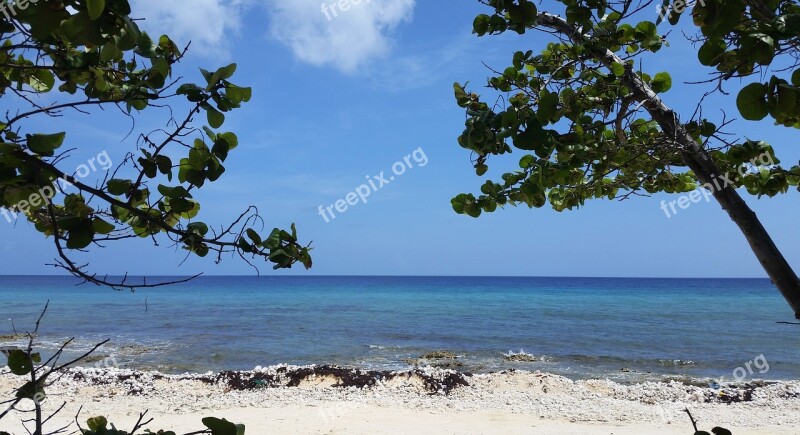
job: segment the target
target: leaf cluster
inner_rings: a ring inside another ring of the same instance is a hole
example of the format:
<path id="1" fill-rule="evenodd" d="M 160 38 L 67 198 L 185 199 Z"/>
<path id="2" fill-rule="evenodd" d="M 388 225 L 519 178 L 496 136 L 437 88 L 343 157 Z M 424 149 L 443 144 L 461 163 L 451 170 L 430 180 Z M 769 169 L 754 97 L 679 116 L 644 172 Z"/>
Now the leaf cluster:
<path id="1" fill-rule="evenodd" d="M 702 65 L 714 67 L 718 71 L 720 80 L 755 75 L 765 75 L 771 66 L 774 72 L 766 82 L 757 81 L 749 84 L 737 94 L 737 107 L 746 120 L 761 120 L 768 116 L 772 117 L 777 124 L 800 129 L 800 69 L 797 64 L 800 59 L 800 3 L 790 0 L 771 0 L 752 2 L 741 0 L 706 0 L 695 5 L 691 12 L 693 24 L 699 28 L 701 34 L 696 40 L 701 44 L 697 54 L 698 60 Z M 676 12 L 671 15 L 670 22 L 676 25 L 682 14 Z"/>
<path id="2" fill-rule="evenodd" d="M 140 29 L 132 16 L 129 0 L 54 0 L 32 3 L 9 18 L 0 15 L 0 96 L 25 109 L 0 121 L 0 207 L 22 212 L 41 234 L 52 238 L 59 256 L 55 264 L 90 282 L 121 288 L 144 287 L 148 284 L 111 283 L 89 272 L 70 257 L 72 252 L 130 238 L 152 238 L 164 236 L 191 254 L 203 257 L 214 251 L 219 262 L 223 254 L 259 257 L 280 269 L 298 263 L 311 267 L 310 248 L 299 245 L 294 228 L 291 233 L 276 228 L 262 238 L 271 242 L 256 249 L 248 248 L 243 235 L 257 231 L 261 218 L 252 206 L 231 225 L 217 230 L 197 220 L 201 207 L 194 193 L 208 183 L 217 182 L 226 171 L 224 163 L 240 143 L 236 133 L 220 130 L 229 113 L 251 100 L 253 89 L 232 83 L 236 63 L 210 71 L 201 68 L 203 83 L 179 83 L 182 79 L 173 79 L 174 69 L 185 53 L 166 34 L 154 39 Z M 59 117 L 67 111 L 90 114 L 90 109 L 116 108 L 132 121 L 142 111 L 164 109 L 170 112 L 169 127 L 139 135 L 136 150 L 127 154 L 123 163 L 97 186 L 72 176 L 62 162 L 69 152 L 67 132 L 27 131 L 26 121 L 36 117 Z M 69 101 L 42 106 L 33 101 L 47 94 Z M 176 119 L 168 100 L 188 108 L 185 117 Z M 194 126 L 195 116 L 202 115 L 208 125 Z M 48 190 L 56 190 L 52 198 L 43 197 Z M 78 192 L 66 191 L 73 186 Z"/>
<path id="3" fill-rule="evenodd" d="M 453 84 L 456 103 L 466 111 L 465 129 L 458 138 L 459 145 L 473 153 L 473 163 L 477 176 L 485 176 L 490 157 L 521 151 L 517 171 L 504 173 L 498 181 L 487 180 L 481 187 L 481 195 L 461 194 L 451 200 L 455 212 L 475 217 L 506 205 L 540 207 L 549 203 L 557 212 L 583 206 L 588 199 L 623 199 L 633 195 L 648 195 L 660 192 L 681 193 L 697 189 L 700 183 L 683 161 L 684 150 L 635 100 L 633 92 L 623 80 L 623 74 L 634 73 L 656 94 L 667 93 L 674 86 L 669 72 L 646 73 L 634 61 L 644 53 L 658 53 L 666 44 L 653 21 L 630 22 L 627 10 L 605 1 L 562 0 L 572 35 L 560 34 L 539 53 L 518 51 L 513 56 L 510 66 L 489 78 L 488 87 L 498 96 L 496 102 L 490 104 L 460 83 Z M 754 139 L 731 143 L 720 130 L 729 121 L 719 123 L 701 117 L 682 124 L 696 142 L 704 144 L 735 187 L 746 187 L 750 194 L 774 196 L 800 184 L 800 165 L 784 170 L 769 144 Z M 513 30 L 521 33 L 538 28 L 542 16 L 531 2 L 491 0 L 485 3 L 495 11 L 492 15 L 482 14 L 475 19 L 473 32 L 480 36 Z M 596 53 L 612 52 L 622 61 L 607 65 Z M 769 159 L 757 159 L 766 154 Z"/>

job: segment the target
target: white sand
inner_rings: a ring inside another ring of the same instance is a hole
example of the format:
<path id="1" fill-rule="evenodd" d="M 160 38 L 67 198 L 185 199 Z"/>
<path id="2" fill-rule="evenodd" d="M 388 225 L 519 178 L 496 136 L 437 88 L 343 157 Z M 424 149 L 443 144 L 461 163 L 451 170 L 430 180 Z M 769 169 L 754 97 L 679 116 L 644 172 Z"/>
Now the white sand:
<path id="1" fill-rule="evenodd" d="M 121 429 L 131 429 L 140 411 L 148 410 L 154 422 L 147 427 L 153 430 L 166 429 L 186 432 L 202 429 L 201 417 L 214 416 L 247 425 L 247 434 L 352 434 L 393 434 L 416 433 L 454 434 L 692 434 L 692 427 L 683 409 L 689 406 L 703 429 L 708 430 L 717 425 L 728 427 L 736 434 L 800 434 L 800 382 L 783 382 L 756 388 L 751 401 L 731 404 L 713 403 L 718 391 L 684 385 L 676 382 L 623 385 L 604 380 L 574 382 L 561 376 L 524 372 L 478 375 L 467 379 L 471 386 L 457 388 L 448 395 L 432 395 L 424 389 L 422 380 L 416 376 L 397 378 L 366 389 L 333 387 L 336 379 L 318 377 L 306 380 L 297 387 L 260 388 L 243 391 L 231 390 L 228 385 L 202 383 L 197 376 L 163 376 L 157 373 L 107 369 L 77 369 L 48 389 L 47 409 L 54 409 L 66 401 L 68 406 L 53 421 L 54 428 L 72 421 L 78 409 L 82 404 L 81 422 L 90 416 L 105 415 Z M 20 380 L 16 377 L 0 373 L 0 397 L 8 397 Z M 0 420 L 0 429 L 19 435 L 27 433 L 21 427 L 17 416 Z M 440 370 L 427 369 L 432 373 L 445 373 Z M 274 374 L 274 367 L 262 370 Z"/>

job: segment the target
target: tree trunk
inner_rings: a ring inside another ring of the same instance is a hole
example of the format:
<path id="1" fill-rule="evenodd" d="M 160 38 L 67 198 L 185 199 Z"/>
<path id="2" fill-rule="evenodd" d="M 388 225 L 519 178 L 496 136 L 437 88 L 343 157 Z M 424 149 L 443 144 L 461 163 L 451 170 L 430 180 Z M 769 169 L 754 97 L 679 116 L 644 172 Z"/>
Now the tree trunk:
<path id="1" fill-rule="evenodd" d="M 734 188 L 728 185 L 725 189 L 713 189 L 713 196 L 745 236 L 752 250 L 773 283 L 781 292 L 794 311 L 796 319 L 800 319 L 800 281 L 792 268 L 781 253 L 760 221 Z M 714 185 L 713 180 L 720 181 L 720 173 L 715 163 L 703 149 L 702 153 L 685 153 L 684 160 L 702 182 Z"/>
<path id="2" fill-rule="evenodd" d="M 793 310 L 796 318 L 800 320 L 800 280 L 779 250 L 757 217 L 734 188 L 724 181 L 726 174 L 722 174 L 719 168 L 706 151 L 688 132 L 680 122 L 676 114 L 666 106 L 659 96 L 634 72 L 629 67 L 620 80 L 630 88 L 636 100 L 640 102 L 665 133 L 681 146 L 683 160 L 701 182 L 722 187 L 712 189 L 713 196 L 745 236 L 753 252 L 772 281 L 782 294 Z M 574 27 L 558 16 L 540 12 L 538 24 L 552 29 L 568 37 L 574 44 L 583 44 L 584 38 Z M 609 50 L 594 49 L 591 55 L 610 68 L 613 63 L 625 64 L 617 55 Z"/>

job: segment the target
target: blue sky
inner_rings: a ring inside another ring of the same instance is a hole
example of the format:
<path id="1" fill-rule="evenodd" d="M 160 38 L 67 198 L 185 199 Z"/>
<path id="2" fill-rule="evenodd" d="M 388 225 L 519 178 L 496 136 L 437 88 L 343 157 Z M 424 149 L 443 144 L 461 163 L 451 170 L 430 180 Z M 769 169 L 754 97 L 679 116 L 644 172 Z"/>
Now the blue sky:
<path id="1" fill-rule="evenodd" d="M 201 220 L 218 226 L 229 222 L 249 205 L 257 205 L 269 227 L 297 224 L 302 241 L 313 241 L 315 268 L 278 273 L 308 274 L 605 276 L 710 277 L 758 277 L 765 276 L 739 231 L 715 203 L 700 202 L 668 219 L 658 205 L 667 195 L 620 202 L 594 201 L 578 211 L 558 213 L 548 209 L 510 208 L 474 219 L 454 214 L 449 200 L 458 193 L 477 192 L 483 181 L 473 173 L 468 153 L 456 144 L 465 116 L 453 100 L 452 83 L 469 81 L 480 87 L 489 74 L 482 62 L 499 70 L 508 66 L 514 50 L 540 49 L 549 39 L 541 33 L 478 38 L 470 34 L 473 17 L 486 9 L 473 0 L 375 0 L 357 5 L 329 21 L 321 11 L 321 0 L 204 0 L 188 3 L 178 0 L 136 0 L 133 14 L 147 19 L 141 24 L 155 34 L 168 33 L 179 42 L 193 41 L 190 54 L 177 71 L 188 80 L 199 81 L 198 66 L 212 69 L 236 61 L 239 66 L 233 82 L 254 87 L 253 101 L 229 115 L 224 127 L 239 134 L 240 145 L 226 162 L 227 172 L 219 182 L 205 186 L 197 197 L 202 203 Z M 220 265 L 210 259 L 184 259 L 183 252 L 165 244 L 156 247 L 146 239 L 95 250 L 79 258 L 90 263 L 93 271 L 112 274 L 187 275 L 203 271 L 209 274 L 255 274 L 254 270 L 240 260 L 226 257 Z M 107 112 L 35 121 L 31 130 L 68 132 L 68 145 L 76 148 L 68 162 L 76 166 L 105 150 L 116 163 L 134 145 L 135 135 L 126 138 L 128 131 L 142 132 L 165 124 L 164 112 L 145 113 L 134 125 L 116 113 Z M 704 88 L 681 82 L 703 78 L 708 71 L 696 61 L 693 51 L 677 31 L 672 33 L 669 47 L 645 60 L 642 68 L 651 73 L 670 70 L 676 83 L 664 99 L 677 110 L 690 116 Z M 0 264 L 0 274 L 39 274 L 56 272 L 46 265 L 54 256 L 53 246 L 22 220 L 14 226 L 1 219 L 0 246 L 8 260 Z M 800 237 L 796 230 L 797 192 L 772 199 L 746 197 L 791 263 L 800 266 Z M 380 171 L 390 175 L 392 165 L 420 148 L 428 164 L 413 168 L 327 224 L 317 208 L 330 206 Z M 735 122 L 728 130 L 773 143 L 785 163 L 800 161 L 796 130 L 770 128 L 770 123 Z M 723 109 L 731 116 L 736 113 L 734 99 L 717 96 L 709 100 L 705 116 L 718 120 Z M 498 178 L 502 167 L 515 162 L 521 153 L 495 164 L 486 176 Z M 263 263 L 261 273 L 276 273 Z"/>

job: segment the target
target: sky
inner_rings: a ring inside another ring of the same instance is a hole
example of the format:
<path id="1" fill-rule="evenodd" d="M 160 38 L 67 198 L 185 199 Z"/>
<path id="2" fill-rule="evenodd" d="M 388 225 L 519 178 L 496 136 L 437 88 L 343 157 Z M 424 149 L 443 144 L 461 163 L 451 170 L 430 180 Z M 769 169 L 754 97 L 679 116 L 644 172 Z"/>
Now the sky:
<path id="1" fill-rule="evenodd" d="M 509 207 L 475 219 L 453 213 L 449 199 L 460 193 L 477 193 L 487 176 L 496 179 L 523 154 L 518 153 L 496 161 L 484 178 L 475 176 L 469 153 L 456 143 L 466 117 L 452 96 L 452 82 L 469 82 L 480 92 L 492 68 L 504 70 L 516 50 L 541 49 L 550 39 L 539 32 L 478 38 L 470 33 L 474 16 L 489 11 L 475 0 L 365 0 L 345 11 L 320 0 L 193 0 L 135 0 L 133 15 L 144 19 L 139 24 L 153 35 L 167 33 L 182 45 L 191 40 L 190 52 L 175 71 L 187 81 L 202 81 L 198 68 L 214 69 L 235 61 L 239 66 L 232 82 L 253 88 L 252 102 L 229 114 L 224 127 L 239 134 L 240 145 L 226 161 L 227 173 L 217 182 L 204 186 L 196 198 L 202 202 L 201 220 L 217 227 L 230 222 L 251 204 L 257 206 L 268 228 L 297 224 L 300 240 L 313 243 L 314 268 L 275 272 L 265 263 L 257 263 L 261 274 L 376 275 L 619 276 L 644 277 L 761 277 L 765 275 L 738 229 L 715 202 L 702 201 L 668 218 L 659 204 L 678 197 L 665 195 L 621 201 L 596 200 L 573 212 Z M 78 256 L 94 273 L 146 275 L 254 275 L 258 272 L 238 258 L 225 257 L 219 265 L 212 259 L 191 258 L 167 243 L 156 246 L 146 238 L 99 248 Z M 134 123 L 111 111 L 84 115 L 72 112 L 61 118 L 32 121 L 31 131 L 68 131 L 67 146 L 75 148 L 66 164 L 78 166 L 105 152 L 115 164 L 134 146 L 136 133 L 165 126 L 165 112 L 146 111 Z M 706 87 L 684 83 L 705 78 L 709 70 L 698 63 L 694 51 L 679 32 L 661 23 L 672 45 L 641 63 L 647 72 L 671 71 L 674 88 L 663 96 L 666 103 L 689 118 Z M 0 263 L 0 274 L 53 274 L 54 246 L 22 219 L 13 225 L 0 218 L 0 246 L 7 261 Z M 796 229 L 798 193 L 793 191 L 775 199 L 746 198 L 791 264 L 800 265 L 800 234 Z M 735 122 L 727 129 L 739 136 L 770 141 L 786 164 L 800 160 L 797 129 L 773 128 L 769 122 Z M 401 165 L 405 171 L 344 213 L 336 212 L 335 203 L 381 174 L 388 180 Z M 708 100 L 704 111 L 711 120 L 737 114 L 733 96 L 716 95 Z M 319 208 L 334 207 L 335 218 L 320 215 Z M 539 9 L 559 10 L 547 0 Z"/>

